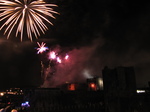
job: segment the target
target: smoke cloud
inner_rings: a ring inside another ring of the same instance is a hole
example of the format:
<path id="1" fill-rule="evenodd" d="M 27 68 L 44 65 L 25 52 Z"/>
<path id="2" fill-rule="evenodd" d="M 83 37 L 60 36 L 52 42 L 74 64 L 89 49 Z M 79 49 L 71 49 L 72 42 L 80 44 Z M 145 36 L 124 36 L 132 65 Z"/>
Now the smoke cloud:
<path id="1" fill-rule="evenodd" d="M 102 37 L 104 36 L 99 35 L 99 37 L 94 39 L 91 43 L 84 45 L 86 46 L 81 46 L 77 48 L 74 48 L 66 52 L 69 56 L 69 58 L 66 62 L 58 64 L 55 65 L 56 70 L 54 74 L 47 79 L 43 84 L 42 87 L 56 87 L 67 82 L 73 83 L 76 82 L 80 83 L 81 82 L 85 82 L 87 78 L 91 78 L 95 76 L 99 76 L 102 77 L 102 71 L 105 66 L 107 66 L 110 68 L 114 68 L 120 66 L 128 67 L 132 65 L 135 69 L 135 71 L 137 86 L 138 87 L 148 86 L 149 77 L 148 73 L 150 73 L 149 67 L 150 59 L 150 52 L 147 50 L 142 49 L 138 49 L 140 45 L 138 43 L 136 44 L 132 44 L 120 45 L 121 42 L 115 43 L 117 42 L 111 43 L 110 44 L 108 39 Z M 57 46 L 55 50 L 59 52 L 63 51 L 63 46 L 62 48 Z M 109 44 L 109 48 L 108 45 L 108 43 Z M 118 40 L 121 41 L 123 40 Z"/>
<path id="2" fill-rule="evenodd" d="M 95 76 L 100 76 L 101 74 L 101 70 L 96 68 L 96 64 L 99 65 L 99 63 L 95 62 L 92 63 L 89 61 L 94 60 L 92 61 L 97 61 L 100 59 L 96 60 L 96 59 L 93 60 L 94 57 L 95 59 L 94 53 L 96 52 L 97 47 L 103 46 L 104 40 L 99 38 L 92 42 L 92 44 L 90 45 L 79 48 L 75 48 L 67 52 L 67 53 L 69 56 L 68 60 L 65 60 L 64 62 L 54 65 L 56 69 L 56 70 L 53 76 L 50 77 L 52 78 L 47 79 L 42 86 L 43 87 L 54 87 L 58 86 L 67 82 L 74 83 L 79 82 L 77 83 L 85 82 L 87 78 L 90 78 L 84 74 L 88 74 L 90 77 Z M 49 73 L 48 75 L 50 75 Z"/>

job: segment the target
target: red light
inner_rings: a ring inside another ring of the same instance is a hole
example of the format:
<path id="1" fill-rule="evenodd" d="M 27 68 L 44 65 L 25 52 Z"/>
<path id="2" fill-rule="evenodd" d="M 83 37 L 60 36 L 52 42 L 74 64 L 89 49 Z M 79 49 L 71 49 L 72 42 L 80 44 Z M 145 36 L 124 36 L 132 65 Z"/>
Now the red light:
<path id="1" fill-rule="evenodd" d="M 70 84 L 68 89 L 72 91 L 76 90 L 75 89 L 75 84 Z"/>
<path id="2" fill-rule="evenodd" d="M 91 85 L 92 88 L 95 88 L 95 84 L 93 82 Z"/>
<path id="3" fill-rule="evenodd" d="M 94 83 L 90 83 L 89 86 L 92 90 L 96 90 L 96 84 Z"/>

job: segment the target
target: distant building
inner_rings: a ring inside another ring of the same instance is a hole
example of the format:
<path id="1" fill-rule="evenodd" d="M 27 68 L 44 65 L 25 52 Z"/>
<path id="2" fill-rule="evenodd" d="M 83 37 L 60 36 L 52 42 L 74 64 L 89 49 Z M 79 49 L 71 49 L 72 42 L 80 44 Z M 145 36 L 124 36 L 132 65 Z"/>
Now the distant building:
<path id="1" fill-rule="evenodd" d="M 132 108 L 132 102 L 133 102 L 132 98 L 135 98 L 132 96 L 136 95 L 136 82 L 134 68 L 132 67 L 119 67 L 112 69 L 107 68 L 109 67 L 105 67 L 102 72 L 103 76 L 104 88 L 105 102 L 106 108 L 106 112 L 133 112 L 131 108 Z"/>

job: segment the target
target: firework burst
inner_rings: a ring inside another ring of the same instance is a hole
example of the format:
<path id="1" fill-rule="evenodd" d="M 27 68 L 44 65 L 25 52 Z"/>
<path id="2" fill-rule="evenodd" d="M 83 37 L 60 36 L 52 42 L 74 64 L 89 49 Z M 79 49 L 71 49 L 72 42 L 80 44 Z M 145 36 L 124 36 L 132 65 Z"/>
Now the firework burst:
<path id="1" fill-rule="evenodd" d="M 55 14 L 59 14 L 50 7 L 55 7 L 58 5 L 52 4 L 47 4 L 42 0 L 31 1 L 29 0 L 15 0 L 11 1 L 7 0 L 0 0 L 0 21 L 4 21 L 4 23 L 0 28 L 0 30 L 4 28 L 5 28 L 5 30 L 4 34 L 8 35 L 7 36 L 7 40 L 9 38 L 11 33 L 14 31 L 16 31 L 15 35 L 18 36 L 19 34 L 22 42 L 24 32 L 32 42 L 32 39 L 33 35 L 37 38 L 39 37 L 42 32 L 44 34 L 46 30 L 48 30 L 46 23 L 53 25 L 50 20 L 45 17 L 47 17 L 56 18 L 52 15 Z"/>
<path id="2" fill-rule="evenodd" d="M 36 49 L 38 50 L 37 54 L 45 52 L 47 49 L 48 51 L 48 47 L 45 47 L 45 44 L 47 44 L 42 42 L 40 45 L 39 42 L 37 42 L 37 43 L 39 47 L 39 48 Z"/>

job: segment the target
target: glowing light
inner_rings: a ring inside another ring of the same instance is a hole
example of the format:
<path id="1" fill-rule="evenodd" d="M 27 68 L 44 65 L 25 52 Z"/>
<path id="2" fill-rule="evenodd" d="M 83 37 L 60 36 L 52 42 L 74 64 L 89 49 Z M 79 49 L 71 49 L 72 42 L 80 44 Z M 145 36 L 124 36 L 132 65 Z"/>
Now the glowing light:
<path id="1" fill-rule="evenodd" d="M 51 51 L 49 55 L 49 58 L 52 59 L 56 59 L 56 53 L 53 51 Z"/>
<path id="2" fill-rule="evenodd" d="M 98 84 L 99 84 L 101 91 L 103 88 L 103 79 L 101 78 L 98 79 Z"/>
<path id="3" fill-rule="evenodd" d="M 69 57 L 69 55 L 66 55 L 65 57 L 66 61 Z"/>
<path id="4" fill-rule="evenodd" d="M 57 62 L 60 63 L 61 63 L 61 60 L 58 56 L 57 58 Z"/>
<path id="5" fill-rule="evenodd" d="M 27 102 L 26 100 L 25 104 L 29 104 L 28 100 Z"/>
<path id="6" fill-rule="evenodd" d="M 137 90 L 137 93 L 145 93 L 145 90 Z"/>
<path id="7" fill-rule="evenodd" d="M 42 42 L 40 45 L 39 42 L 37 42 L 37 43 L 39 47 L 39 48 L 36 49 L 38 50 L 37 54 L 45 52 L 47 49 L 48 51 L 48 47 L 45 47 L 45 44 L 47 44 Z"/>
<path id="8" fill-rule="evenodd" d="M 95 84 L 93 83 L 92 82 L 90 86 L 93 88 L 95 88 Z"/>
<path id="9" fill-rule="evenodd" d="M 4 96 L 4 93 L 2 92 L 1 91 L 0 96 Z"/>
<path id="10" fill-rule="evenodd" d="M 75 84 L 70 84 L 68 88 L 70 91 L 74 91 L 76 88 L 75 89 Z"/>
<path id="11" fill-rule="evenodd" d="M 27 100 L 25 103 L 21 103 L 21 106 L 24 107 L 30 107 L 29 102 Z"/>
<path id="12" fill-rule="evenodd" d="M 50 60 L 54 60 L 59 63 L 62 63 L 64 60 L 65 58 L 67 60 L 69 57 L 69 55 L 64 56 L 66 57 L 61 58 L 59 57 L 63 57 L 62 56 L 54 51 L 50 51 L 52 52 L 49 52 L 49 58 Z"/>
<path id="13" fill-rule="evenodd" d="M 94 83 L 90 83 L 89 86 L 91 89 L 95 91 L 96 89 L 96 84 Z"/>
<path id="14" fill-rule="evenodd" d="M 32 41 L 33 34 L 37 39 L 40 35 L 40 32 L 44 34 L 47 29 L 48 31 L 47 23 L 53 25 L 51 21 L 45 17 L 50 17 L 55 19 L 54 15 L 52 14 L 59 14 L 55 11 L 54 11 L 52 7 L 56 7 L 58 5 L 52 4 L 47 4 L 42 0 L 33 0 L 35 1 L 27 0 L 15 0 L 11 1 L 7 0 L 0 0 L 0 21 L 4 21 L 3 25 L 0 28 L 0 30 L 4 28 L 5 28 L 5 32 L 3 33 L 7 35 L 7 40 L 10 36 L 15 30 L 16 38 L 19 34 L 22 42 L 23 36 L 25 34 L 27 34 L 28 38 Z"/>

